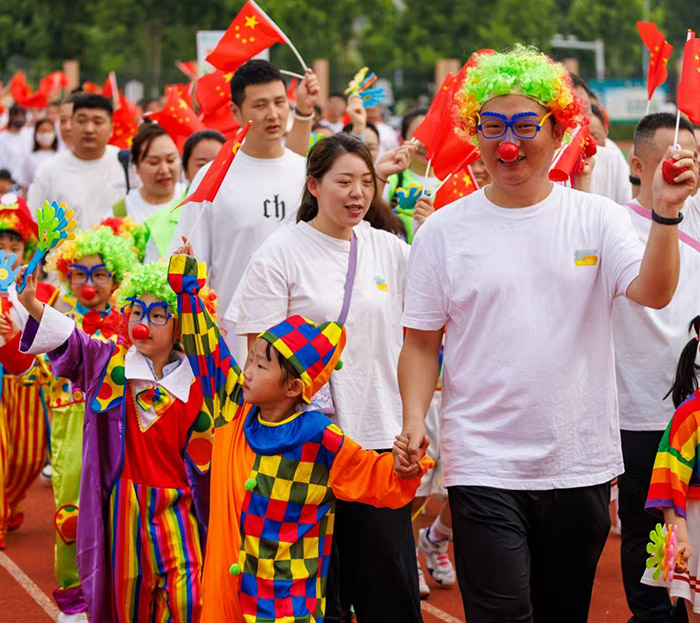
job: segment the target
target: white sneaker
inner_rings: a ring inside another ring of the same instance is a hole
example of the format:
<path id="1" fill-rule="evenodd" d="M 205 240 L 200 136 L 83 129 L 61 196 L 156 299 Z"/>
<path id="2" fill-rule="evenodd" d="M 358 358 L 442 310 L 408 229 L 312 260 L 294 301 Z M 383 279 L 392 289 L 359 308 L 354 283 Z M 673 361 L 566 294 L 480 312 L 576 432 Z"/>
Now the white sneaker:
<path id="1" fill-rule="evenodd" d="M 456 575 L 455 570 L 447 554 L 449 542 L 448 538 L 433 544 L 429 537 L 430 528 L 419 530 L 418 547 L 425 557 L 428 570 L 433 580 L 443 587 L 448 587 L 455 584 L 456 580 Z"/>
<path id="2" fill-rule="evenodd" d="M 420 563 L 417 559 L 418 578 L 420 599 L 425 599 L 429 596 L 431 592 L 426 580 Z"/>
<path id="3" fill-rule="evenodd" d="M 42 468 L 41 473 L 41 475 L 45 478 L 49 480 L 52 478 L 52 466 L 49 462 Z"/>
<path id="4" fill-rule="evenodd" d="M 57 623 L 87 623 L 88 621 L 87 613 L 84 612 L 75 614 L 68 614 L 60 612 L 57 619 Z"/>

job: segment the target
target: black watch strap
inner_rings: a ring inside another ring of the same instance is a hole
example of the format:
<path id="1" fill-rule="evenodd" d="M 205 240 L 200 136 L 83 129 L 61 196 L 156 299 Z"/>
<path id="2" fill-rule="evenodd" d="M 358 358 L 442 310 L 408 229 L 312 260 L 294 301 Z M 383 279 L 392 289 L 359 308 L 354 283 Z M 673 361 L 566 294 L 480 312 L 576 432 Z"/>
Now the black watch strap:
<path id="1" fill-rule="evenodd" d="M 652 209 L 651 214 L 652 221 L 664 225 L 678 225 L 683 219 L 683 215 L 681 211 L 677 218 L 669 218 L 663 217 L 659 215 Z"/>

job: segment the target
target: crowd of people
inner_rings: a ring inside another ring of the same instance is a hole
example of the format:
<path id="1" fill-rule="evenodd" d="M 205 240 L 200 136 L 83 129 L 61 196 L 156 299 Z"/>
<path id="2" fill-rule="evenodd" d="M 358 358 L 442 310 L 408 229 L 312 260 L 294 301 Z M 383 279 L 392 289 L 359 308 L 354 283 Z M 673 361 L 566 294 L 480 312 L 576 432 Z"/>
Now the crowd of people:
<path id="1" fill-rule="evenodd" d="M 177 137 L 146 117 L 126 151 L 112 146 L 112 100 L 77 90 L 27 125 L 27 112 L 13 104 L 0 139 L 0 263 L 16 283 L 6 283 L 0 325 L 0 549 L 12 547 L 12 531 L 22 528 L 25 493 L 44 468 L 55 497 L 55 597 L 62 621 L 299 622 L 421 622 L 420 601 L 435 587 L 459 587 L 468 623 L 587 621 L 597 562 L 611 528 L 611 482 L 617 487 L 624 587 L 634 623 L 700 620 L 700 512 L 696 456 L 700 424 L 696 357 L 700 327 L 694 276 L 700 268 L 700 200 L 698 196 L 698 145 L 692 124 L 667 112 L 647 115 L 638 123 L 629 160 L 607 134 L 608 116 L 584 81 L 534 49 L 518 46 L 510 51 L 477 53 L 470 59 L 445 124 L 454 125 L 466 149 L 479 148 L 468 169 L 474 191 L 436 211 L 432 203 L 441 184 L 416 133 L 430 111 L 416 106 L 404 115 L 397 131 L 383 121 L 380 106 L 365 108 L 359 95 L 332 93 L 321 112 L 318 79 L 307 69 L 291 107 L 283 74 L 267 60 L 249 60 L 230 79 L 232 118 L 248 132 L 211 201 L 182 203 L 216 173 L 225 136 L 208 129 L 192 133 L 179 151 Z M 75 237 L 50 252 L 39 276 L 24 268 L 41 235 L 32 213 L 52 200 L 72 208 L 79 228 Z M 598 152 L 585 158 L 574 186 L 550 182 L 550 166 L 570 130 L 589 126 Z M 647 542 L 660 514 L 679 540 L 673 581 L 646 573 Z M 431 496 L 441 498 L 440 512 L 431 525 L 419 530 L 420 515 Z"/>

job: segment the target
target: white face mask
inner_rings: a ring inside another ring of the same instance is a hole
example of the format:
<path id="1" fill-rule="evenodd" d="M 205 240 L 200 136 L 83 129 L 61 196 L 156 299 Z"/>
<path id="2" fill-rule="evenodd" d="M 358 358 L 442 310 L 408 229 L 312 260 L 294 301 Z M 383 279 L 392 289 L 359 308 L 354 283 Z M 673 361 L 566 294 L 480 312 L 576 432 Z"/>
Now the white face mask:
<path id="1" fill-rule="evenodd" d="M 38 132 L 36 135 L 36 140 L 38 144 L 42 147 L 48 147 L 52 145 L 56 137 L 55 132 Z"/>

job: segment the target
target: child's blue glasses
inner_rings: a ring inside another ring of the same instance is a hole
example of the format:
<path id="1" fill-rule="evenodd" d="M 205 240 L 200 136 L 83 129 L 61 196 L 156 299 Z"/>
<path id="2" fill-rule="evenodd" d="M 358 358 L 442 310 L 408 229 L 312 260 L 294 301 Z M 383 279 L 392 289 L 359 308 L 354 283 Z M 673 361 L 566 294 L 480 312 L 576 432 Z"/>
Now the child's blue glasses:
<path id="1" fill-rule="evenodd" d="M 147 306 L 144 301 L 133 297 L 129 297 L 125 300 L 130 301 L 130 305 L 125 305 L 121 310 L 123 314 L 127 315 L 128 321 L 136 323 L 147 321 L 150 325 L 162 326 L 166 325 L 173 316 L 170 310 L 170 306 L 167 302 L 158 301 L 154 302 Z"/>

